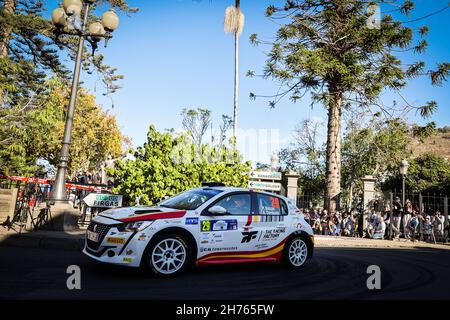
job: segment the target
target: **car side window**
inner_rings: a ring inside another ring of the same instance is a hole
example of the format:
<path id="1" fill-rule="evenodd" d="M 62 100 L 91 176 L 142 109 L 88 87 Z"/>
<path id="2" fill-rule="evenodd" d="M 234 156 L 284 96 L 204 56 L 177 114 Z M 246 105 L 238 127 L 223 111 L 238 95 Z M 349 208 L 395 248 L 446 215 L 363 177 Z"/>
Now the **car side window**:
<path id="1" fill-rule="evenodd" d="M 251 215 L 251 194 L 232 194 L 234 195 L 227 196 L 220 200 L 213 205 L 220 206 L 226 209 L 228 214 L 235 215 Z"/>
<path id="2" fill-rule="evenodd" d="M 284 215 L 288 215 L 288 208 L 286 203 L 284 202 L 286 201 L 280 200 L 281 206 L 281 214 Z"/>
<path id="3" fill-rule="evenodd" d="M 259 215 L 286 215 L 287 213 L 287 208 L 285 202 L 280 199 L 280 198 L 273 196 L 261 194 L 257 194 L 257 199 L 259 210 Z"/>

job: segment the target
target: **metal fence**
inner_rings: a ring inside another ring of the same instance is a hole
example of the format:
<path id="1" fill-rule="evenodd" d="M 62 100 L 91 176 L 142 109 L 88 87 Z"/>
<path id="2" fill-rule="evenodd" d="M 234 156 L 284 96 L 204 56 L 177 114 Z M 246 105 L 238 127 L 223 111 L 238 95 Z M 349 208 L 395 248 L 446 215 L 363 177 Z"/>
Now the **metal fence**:
<path id="1" fill-rule="evenodd" d="M 302 194 L 304 195 L 299 195 L 297 198 L 297 207 L 300 209 L 308 209 L 308 210 L 312 208 L 324 208 L 325 204 L 325 198 L 323 195 L 311 194 Z"/>
<path id="2" fill-rule="evenodd" d="M 432 222 L 434 221 L 436 212 L 439 211 L 444 218 L 444 228 L 448 228 L 450 223 L 449 218 L 449 213 L 450 207 L 447 195 L 432 193 L 417 193 L 409 191 L 405 195 L 405 200 L 409 200 L 412 204 L 414 211 L 420 215 L 421 217 L 417 233 L 412 238 L 411 236 L 409 224 L 403 223 L 407 220 L 401 219 L 401 223 L 399 227 L 400 236 L 418 240 L 430 239 L 424 235 L 424 222 L 427 216 L 430 216 Z M 361 200 L 355 197 L 354 205 L 351 212 L 355 219 L 358 227 L 357 232 L 361 237 L 368 232 L 370 214 L 375 213 L 380 217 L 384 217 L 386 219 L 386 230 L 384 238 L 389 239 L 393 238 L 394 233 L 390 228 L 390 217 L 392 217 L 393 202 L 396 197 L 402 198 L 402 192 L 396 190 L 381 194 L 369 203 L 367 207 L 363 208 Z M 297 207 L 302 210 L 316 209 L 319 211 L 326 206 L 326 199 L 323 195 L 313 194 L 303 194 L 298 196 L 297 201 Z M 439 236 L 433 234 L 433 241 L 445 241 L 446 230 Z M 348 208 L 341 208 L 340 212 L 348 212 Z"/>

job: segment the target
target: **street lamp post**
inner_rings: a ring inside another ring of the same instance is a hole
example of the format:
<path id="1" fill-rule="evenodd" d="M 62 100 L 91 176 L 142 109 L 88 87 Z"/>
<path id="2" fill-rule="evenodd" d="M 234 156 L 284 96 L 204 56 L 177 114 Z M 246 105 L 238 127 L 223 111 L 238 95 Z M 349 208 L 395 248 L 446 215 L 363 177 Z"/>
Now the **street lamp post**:
<path id="1" fill-rule="evenodd" d="M 405 187 L 405 180 L 407 173 L 409 165 L 407 161 L 406 160 L 402 160 L 400 165 L 399 167 L 399 171 L 402 177 L 402 206 L 404 209 L 405 203 L 406 192 Z"/>
<path id="2" fill-rule="evenodd" d="M 78 49 L 75 64 L 69 104 L 67 114 L 61 152 L 55 181 L 50 198 L 51 202 L 60 201 L 67 201 L 65 185 L 65 178 L 68 165 L 73 121 L 82 62 L 85 41 L 87 38 L 95 50 L 97 46 L 97 42 L 102 38 L 108 39 L 111 38 L 111 33 L 119 27 L 119 17 L 112 9 L 103 14 L 101 22 L 93 22 L 88 26 L 88 21 L 90 8 L 97 0 L 79 0 L 64 0 L 62 8 L 55 9 L 52 14 L 52 20 L 56 28 L 56 34 L 58 38 L 61 35 L 70 35 L 78 37 Z M 84 4 L 84 12 L 81 26 L 77 26 L 77 22 L 83 9 Z M 89 28 L 87 33 L 86 28 Z"/>

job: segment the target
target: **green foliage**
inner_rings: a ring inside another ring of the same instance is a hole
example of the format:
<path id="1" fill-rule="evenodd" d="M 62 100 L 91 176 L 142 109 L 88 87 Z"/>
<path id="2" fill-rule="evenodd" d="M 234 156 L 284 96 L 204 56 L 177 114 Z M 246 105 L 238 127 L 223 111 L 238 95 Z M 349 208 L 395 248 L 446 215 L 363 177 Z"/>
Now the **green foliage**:
<path id="1" fill-rule="evenodd" d="M 57 165 L 65 125 L 66 109 L 69 102 L 69 83 L 54 78 L 45 82 L 46 90 L 23 106 L 17 106 L 9 108 L 0 108 L 0 174 L 31 175 L 38 169 L 35 162 L 39 159 L 46 160 L 52 165 Z M 103 110 L 100 106 L 95 103 L 95 97 L 81 88 L 78 95 L 72 133 L 72 139 L 68 174 L 75 174 L 81 170 L 98 170 L 102 162 L 108 159 L 120 157 L 129 143 L 128 138 L 122 135 L 114 117 Z"/>
<path id="2" fill-rule="evenodd" d="M 432 153 L 425 153 L 414 159 L 410 160 L 409 164 L 408 173 L 406 179 L 406 187 L 414 192 L 421 192 L 425 193 L 429 192 L 436 193 L 448 194 L 450 187 L 450 162 L 439 155 Z M 382 184 L 382 189 L 385 190 L 401 189 L 401 177 L 399 176 L 398 171 L 392 172 L 392 176 Z"/>
<path id="3" fill-rule="evenodd" d="M 408 185 L 415 191 L 430 191 L 448 193 L 450 189 L 450 162 L 441 156 L 431 153 L 425 153 L 412 161 L 408 170 L 407 181 Z"/>
<path id="4" fill-rule="evenodd" d="M 112 170 L 108 173 L 113 176 L 115 180 L 114 192 L 126 195 L 132 204 L 139 195 L 141 204 L 154 204 L 166 196 L 171 196 L 187 189 L 201 186 L 201 182 L 212 181 L 219 181 L 231 186 L 246 186 L 251 167 L 249 162 L 242 163 L 242 158 L 237 152 L 223 146 L 219 147 L 212 147 L 204 144 L 199 147 L 184 135 L 175 136 L 172 132 L 159 133 L 152 124 L 147 135 L 147 141 L 142 147 L 138 147 L 133 154 L 135 158 L 117 162 Z"/>
<path id="5" fill-rule="evenodd" d="M 436 124 L 435 122 L 431 122 L 422 127 L 423 126 L 414 125 L 412 129 L 413 131 L 413 136 L 417 138 L 423 143 L 424 143 L 425 139 L 426 139 L 437 133 Z"/>
<path id="6" fill-rule="evenodd" d="M 11 107 L 17 105 L 24 105 L 32 95 L 38 94 L 45 89 L 43 85 L 47 76 L 57 76 L 66 79 L 70 78 L 70 72 L 63 64 L 64 55 L 60 55 L 60 49 L 64 49 L 73 59 L 77 50 L 77 38 L 68 36 L 55 37 L 55 28 L 50 20 L 45 18 L 46 4 L 44 0 L 0 0 L 0 107 Z M 99 54 L 93 55 L 89 53 L 86 47 L 84 61 L 84 69 L 91 73 L 96 70 L 101 77 L 107 93 L 112 93 L 120 87 L 115 83 L 123 77 L 116 74 L 116 69 L 103 63 L 103 56 Z M 93 12 L 97 6 L 104 6 L 105 4 L 127 13 L 135 12 L 136 9 L 129 8 L 125 0 L 102 0 L 93 6 Z M 90 15 L 90 21 L 99 19 Z"/>
<path id="7" fill-rule="evenodd" d="M 398 165 L 402 159 L 408 158 L 410 154 L 408 147 L 411 137 L 411 133 L 407 124 L 403 121 L 399 119 L 394 119 L 386 121 L 378 118 L 374 118 L 367 127 L 350 127 L 343 139 L 342 158 L 342 183 L 344 187 L 357 186 L 361 178 L 367 175 L 381 176 L 389 172 L 393 172 L 398 169 Z"/>
<path id="8" fill-rule="evenodd" d="M 406 86 L 406 78 L 416 77 L 425 74 L 429 75 L 433 85 L 441 85 L 449 74 L 450 64 L 445 62 L 437 65 L 437 69 L 424 72 L 425 63 L 421 61 L 409 64 L 408 68 L 403 68 L 402 62 L 395 54 L 396 48 L 402 51 L 409 50 L 423 54 L 428 44 L 423 38 L 428 32 L 428 27 L 422 26 L 415 35 L 413 29 L 394 19 L 390 13 L 396 11 L 408 16 L 414 9 L 414 2 L 409 0 L 399 4 L 396 0 L 390 2 L 357 0 L 300 0 L 285 2 L 285 6 L 269 6 L 266 15 L 283 23 L 277 33 L 276 40 L 271 43 L 258 40 L 257 34 L 251 35 L 250 40 L 253 45 L 268 44 L 272 46 L 262 77 L 275 79 L 287 90 L 281 91 L 268 103 L 272 106 L 278 102 L 281 97 L 289 95 L 294 101 L 309 91 L 318 102 L 327 102 L 332 92 L 342 92 L 358 104 L 375 105 L 376 99 L 384 89 L 398 90 Z M 369 26 L 368 19 L 369 6 L 381 2 L 382 10 L 389 13 L 383 13 L 379 28 Z M 433 109 L 434 103 L 430 102 L 425 107 L 425 114 Z M 248 75 L 255 75 L 252 71 Z M 389 5 L 392 9 L 386 10 Z"/>

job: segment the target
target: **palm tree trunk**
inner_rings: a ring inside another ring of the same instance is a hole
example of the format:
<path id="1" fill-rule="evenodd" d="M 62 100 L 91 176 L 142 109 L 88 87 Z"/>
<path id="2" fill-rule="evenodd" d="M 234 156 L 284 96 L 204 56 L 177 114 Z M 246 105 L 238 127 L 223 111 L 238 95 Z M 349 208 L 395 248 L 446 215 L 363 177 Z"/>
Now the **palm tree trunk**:
<path id="1" fill-rule="evenodd" d="M 235 63 L 234 86 L 234 99 L 233 122 L 233 143 L 235 147 L 237 144 L 236 136 L 237 132 L 238 124 L 238 97 L 239 91 L 238 93 L 239 81 L 239 33 L 236 31 L 234 35 L 235 39 Z M 240 10 L 240 0 L 236 0 L 235 7 Z"/>
<path id="2" fill-rule="evenodd" d="M 342 93 L 330 90 L 332 96 L 329 104 L 328 113 L 328 128 L 327 139 L 326 162 L 326 182 L 327 204 L 329 212 L 335 212 L 341 191 L 340 187 L 341 179 L 341 127 L 342 105 Z"/>
<path id="3" fill-rule="evenodd" d="M 237 141 L 236 142 L 236 137 L 238 125 L 238 97 L 239 91 L 238 93 L 239 79 L 239 36 L 237 32 L 234 34 L 235 40 L 235 64 L 234 85 L 234 104 L 233 125 L 233 135 L 234 145 L 236 145 Z"/>

